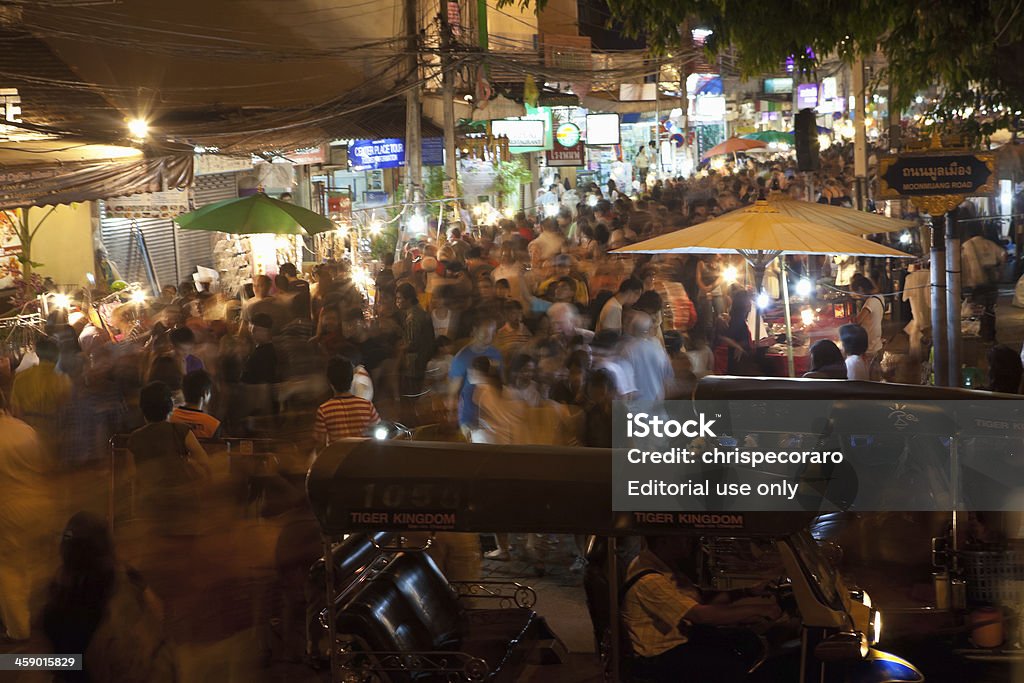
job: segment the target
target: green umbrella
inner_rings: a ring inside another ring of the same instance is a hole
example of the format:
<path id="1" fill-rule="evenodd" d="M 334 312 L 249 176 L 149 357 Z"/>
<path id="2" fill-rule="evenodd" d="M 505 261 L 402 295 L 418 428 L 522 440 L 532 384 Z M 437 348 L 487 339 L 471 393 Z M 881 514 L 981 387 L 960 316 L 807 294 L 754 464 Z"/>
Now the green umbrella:
<path id="1" fill-rule="evenodd" d="M 178 216 L 174 219 L 183 229 L 215 231 L 237 234 L 267 233 L 301 235 L 333 231 L 338 227 L 328 218 L 299 206 L 272 198 L 262 193 L 239 198 L 234 198 L 210 204 L 192 212 Z"/>
<path id="2" fill-rule="evenodd" d="M 769 144 L 773 143 L 780 144 L 787 144 L 792 145 L 794 142 L 794 137 L 792 134 L 773 130 L 767 130 L 749 134 L 742 136 L 744 138 L 758 140 Z"/>

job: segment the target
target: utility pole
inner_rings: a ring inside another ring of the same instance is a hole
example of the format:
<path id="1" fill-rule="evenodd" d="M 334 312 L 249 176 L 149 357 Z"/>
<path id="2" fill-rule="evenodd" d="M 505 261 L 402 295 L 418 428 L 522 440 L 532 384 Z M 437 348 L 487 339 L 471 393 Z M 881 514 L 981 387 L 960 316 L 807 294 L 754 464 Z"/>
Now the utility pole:
<path id="1" fill-rule="evenodd" d="M 404 202 L 416 204 L 422 187 L 421 103 L 421 87 L 419 83 L 419 33 L 417 0 L 405 0 L 404 4 L 407 59 L 408 81 L 413 85 L 406 95 L 405 177 Z M 399 233 L 395 249 L 395 259 L 399 258 L 406 236 L 406 221 L 401 221 L 399 229 Z"/>
<path id="2" fill-rule="evenodd" d="M 405 194 L 407 202 L 416 202 L 416 190 L 422 186 L 421 101 L 421 89 L 419 85 L 418 39 L 419 31 L 418 23 L 417 0 L 405 0 L 405 20 L 408 77 L 411 83 L 417 84 L 406 93 L 406 142 L 405 149 L 406 171 L 406 181 Z"/>
<path id="3" fill-rule="evenodd" d="M 957 222 L 957 209 L 946 212 L 946 303 L 947 309 L 946 322 L 947 326 L 948 386 L 959 387 L 962 383 L 962 362 L 961 297 L 961 236 L 960 227 Z"/>
<path id="4" fill-rule="evenodd" d="M 852 66 L 852 86 L 854 98 L 854 125 L 855 129 L 854 148 L 854 158 L 856 206 L 857 210 L 865 210 L 867 199 L 867 154 L 866 125 L 865 70 L 863 57 L 858 55 Z"/>
<path id="5" fill-rule="evenodd" d="M 454 190 L 452 196 L 458 197 L 454 102 L 455 92 L 455 75 L 452 63 L 453 36 L 448 14 L 448 1 L 441 3 L 440 19 L 441 33 L 440 39 L 442 72 L 443 123 L 444 133 L 445 167 L 446 180 L 451 183 L 450 187 Z"/>

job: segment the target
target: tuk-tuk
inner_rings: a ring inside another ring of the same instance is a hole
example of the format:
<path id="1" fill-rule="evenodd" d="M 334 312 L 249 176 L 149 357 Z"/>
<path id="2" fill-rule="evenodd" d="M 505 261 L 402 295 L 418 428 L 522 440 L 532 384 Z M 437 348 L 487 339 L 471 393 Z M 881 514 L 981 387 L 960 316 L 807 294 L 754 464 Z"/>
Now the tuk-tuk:
<path id="1" fill-rule="evenodd" d="M 612 512 L 612 450 L 357 440 L 333 445 L 320 454 L 308 474 L 307 491 L 323 537 L 325 558 L 333 556 L 335 543 L 347 534 L 424 532 L 590 534 L 607 539 L 608 650 L 604 653 L 606 678 L 620 681 L 618 543 L 625 537 L 683 534 L 700 539 L 705 548 L 730 543 L 764 548 L 777 558 L 778 575 L 786 584 L 790 614 L 799 624 L 793 651 L 800 661 L 793 678 L 801 683 L 836 681 L 885 683 L 924 680 L 911 663 L 871 648 L 880 635 L 881 617 L 860 592 L 849 589 L 808 530 L 813 515 L 805 513 L 688 513 Z M 454 592 L 435 589 L 438 573 L 421 559 L 422 552 L 381 546 L 385 559 L 369 560 L 372 577 L 339 590 L 333 562 L 326 563 L 327 622 L 333 680 L 359 681 L 452 680 L 518 680 L 514 662 L 525 649 L 527 660 L 557 662 L 558 657 L 538 658 L 530 642 L 550 645 L 558 639 L 533 612 L 530 587 L 515 584 L 508 593 L 499 586 L 453 586 Z M 450 606 L 451 595 L 477 596 L 504 595 L 512 615 L 483 614 Z M 770 651 L 752 661 L 753 677 Z M 743 578 L 734 573 L 729 577 L 735 587 Z"/>
<path id="2" fill-rule="evenodd" d="M 941 634 L 961 657 L 985 661 L 1024 661 L 1021 626 L 1024 594 L 1024 543 L 1019 536 L 1021 513 L 1009 512 L 1021 503 L 1013 498 L 1024 486 L 1024 480 L 1012 471 L 992 474 L 993 461 L 1020 451 L 1024 430 L 1024 405 L 1018 396 L 964 389 L 849 381 L 717 377 L 701 380 L 691 397 L 697 401 L 785 400 L 844 401 L 870 400 L 879 410 L 878 415 L 861 415 L 836 428 L 848 435 L 870 433 L 884 472 L 916 468 L 916 486 L 907 486 L 898 511 L 850 511 L 819 516 L 813 526 L 815 537 L 837 542 L 844 552 L 843 570 L 855 575 L 858 585 L 887 600 L 886 612 L 901 619 L 916 635 L 925 630 Z M 902 436 L 884 418 L 888 406 L 923 420 Z M 1006 532 L 1001 539 L 986 538 L 977 528 L 986 525 Z M 904 441 L 904 452 L 884 449 L 895 441 Z M 1016 405 L 1001 404 L 997 419 L 992 401 L 1016 401 Z M 934 507 L 935 497 L 943 497 L 949 505 Z M 917 576 L 900 586 L 899 576 Z"/>

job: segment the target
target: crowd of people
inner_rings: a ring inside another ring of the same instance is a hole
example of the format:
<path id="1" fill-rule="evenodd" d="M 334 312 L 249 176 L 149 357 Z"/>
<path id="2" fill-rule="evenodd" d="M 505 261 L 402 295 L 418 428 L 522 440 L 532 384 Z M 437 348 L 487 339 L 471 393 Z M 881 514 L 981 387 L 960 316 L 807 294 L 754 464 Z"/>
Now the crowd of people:
<path id="1" fill-rule="evenodd" d="M 105 472 L 112 436 L 125 433 L 128 475 L 136 485 L 136 518 L 148 521 L 147 532 L 171 539 L 198 535 L 210 521 L 202 496 L 215 468 L 203 442 L 222 437 L 267 437 L 291 442 L 296 457 L 278 462 L 283 473 L 300 480 L 312 453 L 345 437 L 363 436 L 383 419 L 419 428 L 419 436 L 486 443 L 612 447 L 612 402 L 621 399 L 648 401 L 687 396 L 698 379 L 710 374 L 765 375 L 752 323 L 755 295 L 740 257 L 701 255 L 626 256 L 613 253 L 618 247 L 697 224 L 778 191 L 806 200 L 808 188 L 785 164 L 643 184 L 633 200 L 611 183 L 565 192 L 554 216 L 532 218 L 525 212 L 472 231 L 457 223 L 430 239 L 413 239 L 382 264 L 369 290 L 357 285 L 346 262 L 319 263 L 306 273 L 287 262 L 240 293 L 199 291 L 193 282 L 167 287 L 153 300 L 123 304 L 106 320 L 76 296 L 70 309 L 52 312 L 32 351 L 17 359 L 5 393 L 0 488 L 23 492 L 0 500 L 0 540 L 7 556 L 20 559 L 0 565 L 0 614 L 7 638 L 16 642 L 30 637 L 30 597 L 46 563 L 45 544 L 80 507 L 96 508 L 107 493 L 59 483 L 52 473 Z M 110 542 L 92 518 L 75 516 L 64 531 L 64 564 L 54 581 L 45 624 L 53 642 L 89 642 L 106 628 L 95 604 L 75 622 L 60 622 L 69 592 L 85 590 L 75 567 L 98 581 L 100 602 L 127 600 L 138 615 L 152 608 L 148 590 L 133 573 L 114 563 Z M 824 339 L 810 347 L 810 377 L 841 379 L 880 379 L 885 303 L 874 281 L 880 277 L 866 268 L 848 278 L 849 293 L 862 305 L 855 320 L 839 329 L 840 345 Z M 814 185 L 823 203 L 849 204 L 853 177 L 835 156 Z M 542 573 L 551 537 L 498 539 L 493 561 L 523 555 Z M 830 259 L 810 257 L 793 264 L 793 269 L 835 283 L 837 268 Z M 995 351 L 1003 391 L 1021 375 L 1019 354 Z M 159 643 L 147 643 L 151 666 L 164 666 Z M 302 499 L 300 483 L 282 495 L 291 502 Z M 986 247 L 977 249 L 982 275 L 990 260 Z M 574 570 L 585 564 L 578 539 Z M 84 558 L 82 548 L 98 549 L 96 558 Z"/>

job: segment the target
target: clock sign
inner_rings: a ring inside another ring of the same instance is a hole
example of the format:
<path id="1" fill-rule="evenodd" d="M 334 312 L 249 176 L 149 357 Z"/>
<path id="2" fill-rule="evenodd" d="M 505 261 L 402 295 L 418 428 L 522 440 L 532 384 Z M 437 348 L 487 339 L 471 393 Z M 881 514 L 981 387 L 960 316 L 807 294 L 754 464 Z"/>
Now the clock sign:
<path id="1" fill-rule="evenodd" d="M 556 139 L 559 144 L 564 147 L 573 147 L 579 142 L 581 137 L 580 130 L 574 123 L 564 123 L 559 125 L 556 131 Z"/>

